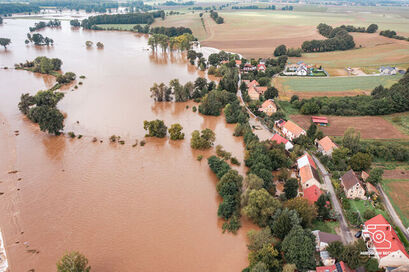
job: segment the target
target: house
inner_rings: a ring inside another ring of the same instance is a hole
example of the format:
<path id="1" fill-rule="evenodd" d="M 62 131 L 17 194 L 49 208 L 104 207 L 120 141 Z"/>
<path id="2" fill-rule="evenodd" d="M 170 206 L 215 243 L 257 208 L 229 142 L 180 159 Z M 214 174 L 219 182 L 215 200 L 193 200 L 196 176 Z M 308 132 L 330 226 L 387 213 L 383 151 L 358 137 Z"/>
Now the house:
<path id="1" fill-rule="evenodd" d="M 333 242 L 337 241 L 341 241 L 341 237 L 335 234 L 327 233 L 328 232 L 323 232 L 319 230 L 314 230 L 312 232 L 316 238 L 316 247 L 317 251 L 321 251 L 325 250 L 328 245 Z"/>
<path id="2" fill-rule="evenodd" d="M 397 74 L 397 70 L 396 67 L 385 66 L 381 66 L 379 70 L 380 74 L 383 75 L 395 75 Z"/>
<path id="3" fill-rule="evenodd" d="M 336 144 L 327 136 L 318 141 L 316 138 L 315 142 L 319 151 L 323 154 L 331 157 L 334 150 L 338 148 Z"/>
<path id="4" fill-rule="evenodd" d="M 326 266 L 316 267 L 316 272 L 352 272 L 352 271 L 342 260 L 341 262 L 335 263 L 335 264 L 330 266 Z"/>
<path id="5" fill-rule="evenodd" d="M 242 63 L 242 61 L 240 60 L 235 60 L 236 67 L 240 67 L 240 66 Z"/>
<path id="6" fill-rule="evenodd" d="M 404 246 L 388 221 L 380 214 L 364 222 L 362 233 L 362 237 L 365 241 L 369 252 L 373 257 L 378 259 L 379 267 L 383 268 L 390 267 L 397 267 L 402 266 L 409 265 L 409 256 L 406 251 Z"/>
<path id="7" fill-rule="evenodd" d="M 301 76 L 306 76 L 308 73 L 308 69 L 305 65 L 301 65 L 297 68 L 296 73 L 296 75 Z"/>
<path id="8" fill-rule="evenodd" d="M 297 159 L 297 163 L 298 169 L 306 165 L 310 165 L 311 166 L 315 169 L 317 169 L 317 167 L 312 157 L 307 153 L 305 153 L 305 154 Z"/>
<path id="9" fill-rule="evenodd" d="M 315 185 L 315 187 L 316 185 L 319 189 L 321 185 L 319 181 L 320 180 L 319 177 L 317 170 L 313 168 L 309 165 L 304 165 L 306 166 L 301 167 L 299 171 L 299 175 L 300 177 L 301 183 L 303 190 L 310 187 Z"/>
<path id="10" fill-rule="evenodd" d="M 270 116 L 277 111 L 277 107 L 273 99 L 269 99 L 265 101 L 264 101 L 261 107 L 260 109 L 259 107 L 259 111 L 263 112 L 267 115 Z"/>
<path id="11" fill-rule="evenodd" d="M 248 94 L 250 98 L 250 99 L 255 100 L 259 100 L 259 98 L 260 94 L 257 91 L 255 86 L 252 86 L 248 88 Z"/>
<path id="12" fill-rule="evenodd" d="M 260 94 L 258 95 L 263 95 L 266 90 L 267 92 L 268 87 L 266 86 L 255 86 L 256 91 Z"/>
<path id="13" fill-rule="evenodd" d="M 283 137 L 278 134 L 275 134 L 270 140 L 277 143 L 277 144 L 281 144 L 281 143 L 285 145 L 285 148 L 287 151 L 292 149 L 293 148 L 293 144 L 290 141 Z"/>
<path id="14" fill-rule="evenodd" d="M 257 67 L 250 64 L 251 63 L 246 63 L 243 68 L 243 71 L 248 71 L 246 72 L 250 71 L 253 71 L 257 69 Z"/>
<path id="15" fill-rule="evenodd" d="M 283 124 L 282 129 L 283 134 L 291 141 L 301 136 L 302 135 L 306 135 L 306 131 L 290 120 L 289 120 Z"/>
<path id="16" fill-rule="evenodd" d="M 255 80 L 252 81 L 248 80 L 244 80 L 242 81 L 246 84 L 247 88 L 259 86 L 259 83 Z"/>
<path id="17" fill-rule="evenodd" d="M 333 258 L 330 256 L 328 251 L 322 250 L 324 251 L 320 251 L 320 258 L 324 266 L 331 266 L 335 264 L 335 258 Z"/>
<path id="18" fill-rule="evenodd" d="M 353 170 L 352 169 L 347 172 L 341 177 L 341 183 L 344 189 L 347 198 L 354 199 L 356 198 L 365 199 L 365 191 L 360 180 L 357 178 Z"/>
<path id="19" fill-rule="evenodd" d="M 264 71 L 262 72 L 266 71 L 266 67 L 265 64 L 260 63 L 260 64 L 257 65 L 257 71 Z"/>
<path id="20" fill-rule="evenodd" d="M 314 185 L 303 190 L 303 198 L 308 200 L 311 205 L 315 205 L 314 204 L 319 198 L 322 194 L 322 192 L 318 186 Z"/>
<path id="21" fill-rule="evenodd" d="M 319 116 L 312 116 L 311 119 L 312 117 L 312 122 L 316 124 L 316 125 L 323 126 L 327 126 L 329 122 L 328 121 L 327 117 Z"/>

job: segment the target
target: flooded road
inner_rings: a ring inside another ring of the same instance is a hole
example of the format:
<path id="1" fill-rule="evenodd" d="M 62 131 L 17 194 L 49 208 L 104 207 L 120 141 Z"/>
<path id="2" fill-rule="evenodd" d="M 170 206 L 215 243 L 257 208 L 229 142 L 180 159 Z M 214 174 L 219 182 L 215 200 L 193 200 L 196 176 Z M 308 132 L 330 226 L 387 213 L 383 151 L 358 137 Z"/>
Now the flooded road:
<path id="1" fill-rule="evenodd" d="M 193 151 L 189 145 L 191 131 L 197 129 L 212 128 L 216 133 L 216 142 L 242 161 L 244 147 L 241 138 L 232 137 L 234 125 L 227 125 L 222 117 L 206 117 L 192 111 L 193 102 L 183 103 L 153 103 L 148 89 L 156 82 L 167 82 L 178 77 L 182 83 L 194 79 L 199 75 L 195 68 L 187 63 L 184 54 L 153 54 L 146 50 L 146 37 L 134 33 L 72 30 L 66 20 L 60 29 L 46 29 L 40 33 L 55 40 L 54 47 L 35 48 L 24 44 L 28 28 L 35 20 L 7 20 L 0 28 L 0 37 L 11 37 L 12 43 L 7 52 L 0 48 L 0 66 L 12 67 L 16 63 L 31 60 L 38 56 L 57 57 L 63 61 L 62 70 L 86 76 L 78 89 L 68 88 L 65 96 L 58 106 L 66 115 L 65 130 L 85 135 L 82 139 L 49 136 L 42 132 L 19 112 L 17 106 L 21 94 L 48 88 L 54 84 L 53 78 L 24 71 L 0 70 L 0 193 L 0 225 L 4 238 L 11 271 L 55 271 L 55 264 L 66 251 L 77 250 L 87 256 L 94 271 L 240 271 L 247 266 L 246 232 L 250 226 L 247 222 L 237 235 L 222 234 L 221 222 L 217 217 L 217 207 L 220 200 L 215 189 L 217 179 L 210 170 L 205 159 L 200 162 L 196 160 L 197 155 L 211 156 L 215 151 Z M 168 126 L 177 122 L 184 126 L 185 140 L 176 142 L 165 139 L 148 139 L 145 146 L 131 147 L 136 140 L 142 140 L 145 133 L 142 122 L 162 118 Z M 105 49 L 87 49 L 84 44 L 87 40 L 104 42 Z M 109 143 L 108 138 L 113 134 L 120 135 L 125 141 L 124 145 Z M 243 174 L 247 170 L 242 167 L 233 167 Z M 92 137 L 96 137 L 103 142 L 92 143 Z"/>

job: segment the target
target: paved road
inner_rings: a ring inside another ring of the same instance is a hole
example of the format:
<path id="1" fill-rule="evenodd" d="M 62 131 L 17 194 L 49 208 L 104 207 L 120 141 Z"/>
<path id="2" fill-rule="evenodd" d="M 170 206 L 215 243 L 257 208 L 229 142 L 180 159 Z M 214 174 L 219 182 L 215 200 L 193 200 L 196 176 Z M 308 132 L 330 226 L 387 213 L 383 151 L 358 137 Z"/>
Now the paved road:
<path id="1" fill-rule="evenodd" d="M 341 237 L 344 243 L 348 244 L 351 243 L 354 239 L 354 237 L 349 228 L 346 220 L 341 206 L 337 197 L 330 178 L 328 173 L 327 171 L 320 161 L 314 156 L 312 156 L 323 176 L 325 185 L 326 185 L 327 189 L 327 190 L 330 194 L 332 205 L 334 209 L 337 213 L 339 216 L 338 220 L 339 219 L 341 231 Z"/>
<path id="2" fill-rule="evenodd" d="M 378 186 L 378 190 L 380 191 L 381 195 L 384 200 L 385 205 L 392 219 L 395 224 L 404 234 L 409 241 L 409 231 L 406 229 L 397 213 L 396 212 L 387 195 L 384 191 L 381 186 Z"/>

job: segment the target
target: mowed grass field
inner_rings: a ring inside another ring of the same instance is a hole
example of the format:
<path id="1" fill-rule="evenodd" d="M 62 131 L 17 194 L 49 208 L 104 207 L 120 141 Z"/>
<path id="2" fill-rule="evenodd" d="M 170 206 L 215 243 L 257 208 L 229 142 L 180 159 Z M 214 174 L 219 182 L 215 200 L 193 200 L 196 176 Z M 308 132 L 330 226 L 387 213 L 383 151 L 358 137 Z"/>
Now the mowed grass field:
<path id="1" fill-rule="evenodd" d="M 403 224 L 407 227 L 409 227 L 409 193 L 408 195 L 409 187 L 409 179 L 384 179 L 382 182 L 383 189 L 387 194 L 395 209 L 401 219 Z"/>
<path id="2" fill-rule="evenodd" d="M 384 116 L 385 119 L 389 121 L 397 128 L 403 133 L 409 135 L 409 112 L 406 112 L 402 113 L 398 113 L 390 115 Z"/>
<path id="3" fill-rule="evenodd" d="M 362 76 L 340 77 L 286 77 L 282 76 L 274 79 L 274 84 L 279 90 L 281 98 L 286 97 L 290 97 L 294 94 L 304 97 L 319 96 L 325 96 L 344 95 L 349 94 L 353 95 L 365 93 L 369 93 L 377 86 L 382 85 L 385 87 L 389 87 L 398 81 L 403 75 L 395 75 L 393 76 Z"/>

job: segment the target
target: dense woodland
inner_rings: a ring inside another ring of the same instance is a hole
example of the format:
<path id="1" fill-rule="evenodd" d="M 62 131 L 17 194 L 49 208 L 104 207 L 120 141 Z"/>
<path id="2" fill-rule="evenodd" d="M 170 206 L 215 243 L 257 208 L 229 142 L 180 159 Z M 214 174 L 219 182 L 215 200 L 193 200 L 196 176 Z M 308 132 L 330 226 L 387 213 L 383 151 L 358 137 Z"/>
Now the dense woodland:
<path id="1" fill-rule="evenodd" d="M 152 29 L 151 27 L 149 33 L 154 34 L 161 34 L 165 35 L 169 37 L 174 37 L 182 35 L 186 33 L 191 34 L 192 34 L 192 30 L 190 28 L 182 27 L 153 27 Z"/>
<path id="2" fill-rule="evenodd" d="M 360 115 L 384 115 L 399 112 L 409 111 L 409 74 L 407 71 L 403 78 L 389 88 L 385 88 L 381 86 L 376 87 L 371 93 L 371 95 L 364 95 L 340 97 L 316 97 L 309 99 L 298 100 L 298 98 L 292 99 L 292 104 L 295 108 L 299 109 L 302 114 L 312 114 L 343 115 L 347 116 Z"/>
<path id="3" fill-rule="evenodd" d="M 26 4 L 18 3 L 0 3 L 0 14 L 5 15 L 10 15 L 14 13 L 38 13 L 40 10 L 39 6 L 33 3 Z"/>
<path id="4" fill-rule="evenodd" d="M 93 29 L 97 28 L 96 25 L 101 24 L 152 24 L 155 18 L 160 18 L 158 17 L 164 18 L 165 14 L 164 11 L 156 11 L 158 12 L 140 13 L 121 14 L 109 15 L 102 15 L 92 16 L 82 21 L 82 26 L 86 29 Z"/>
<path id="5" fill-rule="evenodd" d="M 46 22 L 41 21 L 37 23 L 34 24 L 34 27 L 29 27 L 29 31 L 32 32 L 40 30 L 47 27 L 60 27 L 61 25 L 61 21 L 56 19 L 55 20 L 51 20 L 46 23 Z"/>

